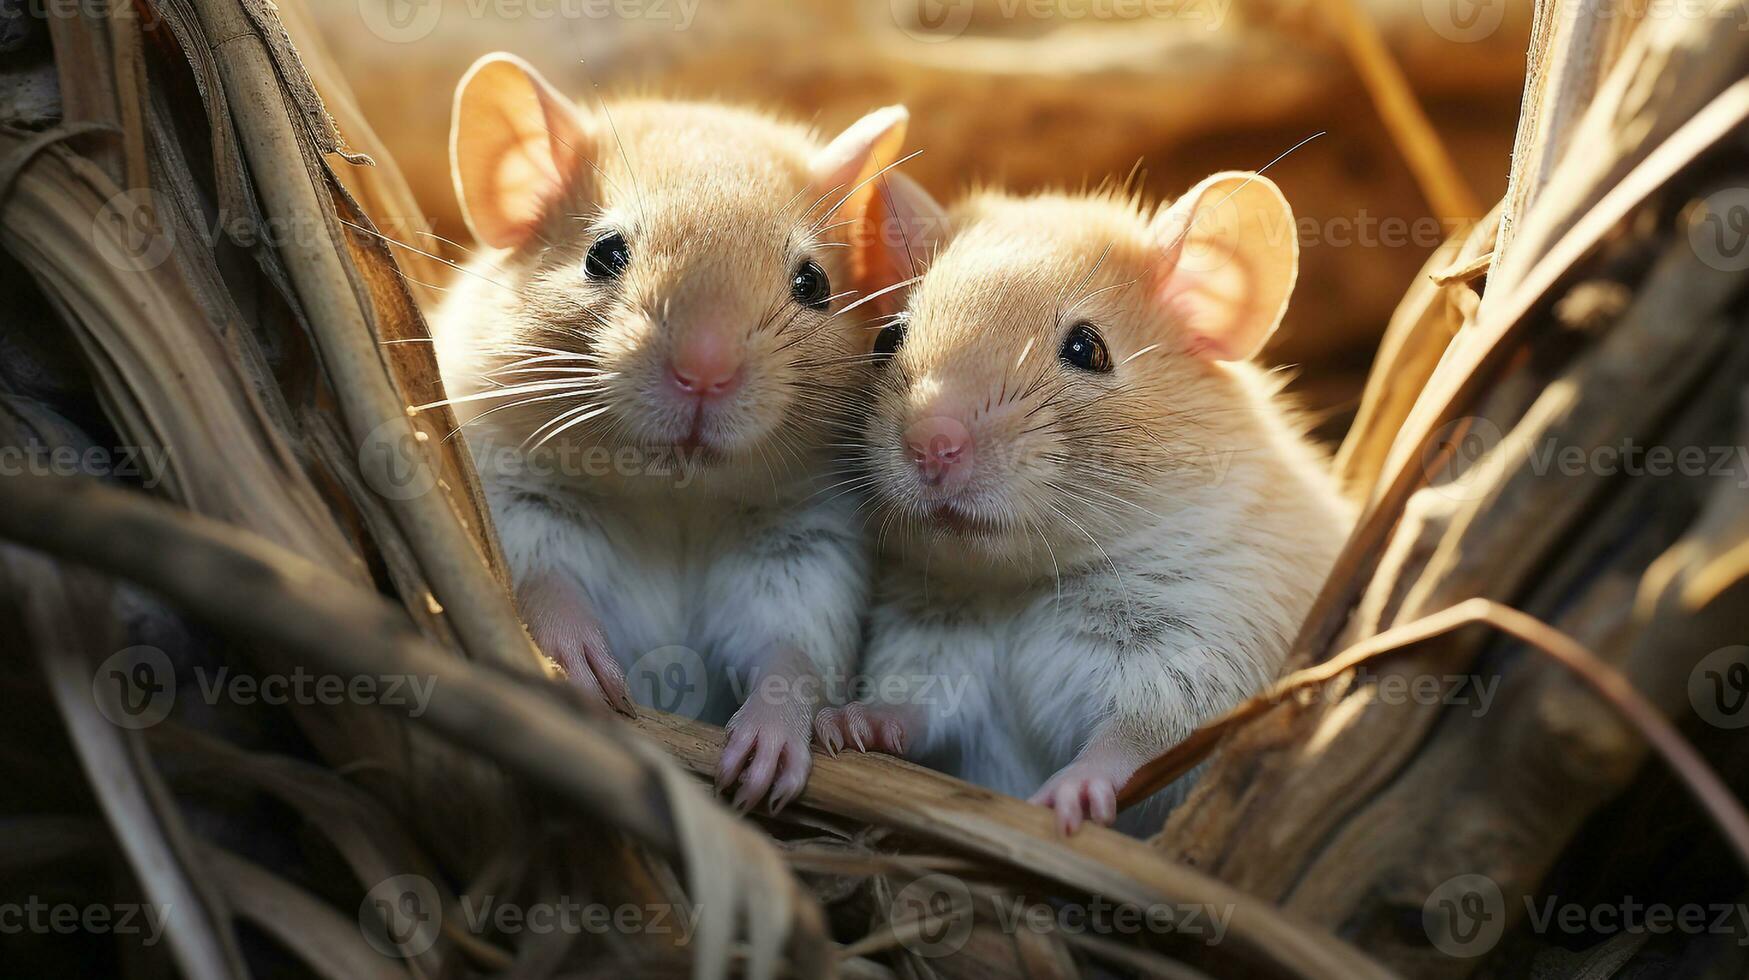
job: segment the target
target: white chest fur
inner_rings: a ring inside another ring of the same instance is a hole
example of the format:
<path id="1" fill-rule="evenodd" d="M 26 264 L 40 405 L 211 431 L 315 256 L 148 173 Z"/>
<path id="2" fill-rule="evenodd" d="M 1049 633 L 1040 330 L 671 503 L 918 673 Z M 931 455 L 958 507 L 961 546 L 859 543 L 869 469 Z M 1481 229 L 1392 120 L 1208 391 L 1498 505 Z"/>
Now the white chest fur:
<path id="1" fill-rule="evenodd" d="M 712 501 L 707 494 L 651 488 L 647 493 L 593 494 L 568 485 L 487 475 L 482 478 L 512 574 L 519 582 L 536 574 L 561 574 L 583 587 L 616 657 L 627 670 L 632 694 L 645 704 L 671 709 L 675 680 L 709 689 L 700 717 L 721 724 L 745 696 L 753 670 L 777 648 L 804 651 L 824 674 L 842 674 L 848 669 L 860 638 L 860 614 L 866 602 L 867 567 L 849 499 L 790 502 L 769 506 Z M 703 677 L 641 677 L 636 665 L 653 653 L 667 671 L 676 646 L 690 652 L 677 658 L 683 664 L 703 666 Z"/>

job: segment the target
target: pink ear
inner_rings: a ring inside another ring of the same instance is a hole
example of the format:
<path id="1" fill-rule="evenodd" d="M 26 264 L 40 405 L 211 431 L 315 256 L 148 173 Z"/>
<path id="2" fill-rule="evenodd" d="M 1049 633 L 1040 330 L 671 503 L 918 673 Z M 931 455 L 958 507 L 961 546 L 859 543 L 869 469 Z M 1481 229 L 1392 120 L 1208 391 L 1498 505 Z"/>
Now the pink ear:
<path id="1" fill-rule="evenodd" d="M 818 216 L 821 226 L 854 220 L 852 242 L 853 285 L 858 299 L 881 294 L 864 308 L 871 318 L 902 308 L 906 291 L 897 287 L 927 258 L 944 231 L 943 210 L 923 188 L 892 167 L 900 158 L 909 116 L 904 106 L 889 106 L 866 114 L 813 156 L 809 165 L 812 181 L 837 219 Z"/>
<path id="2" fill-rule="evenodd" d="M 854 287 L 861 298 L 890 290 L 868 304 L 870 317 L 894 313 L 902 308 L 909 290 L 899 284 L 920 273 L 947 234 L 947 216 L 938 203 L 920 185 L 896 171 L 890 171 L 872 182 L 875 188 L 853 250 Z"/>
<path id="3" fill-rule="evenodd" d="M 1163 256 L 1154 282 L 1155 296 L 1186 333 L 1186 348 L 1193 353 L 1210 360 L 1237 361 L 1254 357 L 1281 321 L 1297 276 L 1298 247 L 1297 230 L 1289 205 L 1273 181 L 1255 173 L 1227 172 L 1208 177 L 1155 217 L 1152 230 Z"/>
<path id="4" fill-rule="evenodd" d="M 586 134 L 574 106 L 527 63 L 507 53 L 482 56 L 467 72 L 458 86 L 454 103 L 450 145 L 452 176 L 466 221 L 477 240 L 492 248 L 510 248 L 521 244 L 535 231 L 548 205 L 562 192 L 586 150 Z"/>
<path id="5" fill-rule="evenodd" d="M 861 216 L 874 192 L 876 181 L 869 179 L 882 168 L 891 166 L 898 160 L 908 123 L 908 112 L 904 106 L 894 105 L 872 111 L 853 124 L 810 159 L 809 169 L 813 182 L 825 201 L 822 205 L 848 217 Z M 822 218 L 821 224 L 831 223 Z"/>

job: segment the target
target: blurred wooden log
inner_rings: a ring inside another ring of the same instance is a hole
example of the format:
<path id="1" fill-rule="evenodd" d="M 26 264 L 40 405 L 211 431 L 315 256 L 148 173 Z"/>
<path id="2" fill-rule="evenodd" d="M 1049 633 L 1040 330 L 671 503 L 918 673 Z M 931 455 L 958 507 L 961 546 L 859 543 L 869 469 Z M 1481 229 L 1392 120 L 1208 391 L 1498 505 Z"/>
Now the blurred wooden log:
<path id="1" fill-rule="evenodd" d="M 386 27 L 391 0 L 306 5 L 340 68 L 356 78 L 390 76 L 396 81 L 359 88 L 360 107 L 396 157 L 437 232 L 468 245 L 446 168 L 449 93 L 473 57 L 498 47 L 525 56 L 583 101 L 651 90 L 678 97 L 720 99 L 770 108 L 833 131 L 877 105 L 904 101 L 912 112 L 907 144 L 924 151 L 904 169 L 945 201 L 990 182 L 1022 192 L 1125 181 L 1153 199 L 1175 196 L 1216 169 L 1255 169 L 1321 129 L 1328 134 L 1272 167 L 1300 222 L 1302 273 L 1286 323 L 1273 339 L 1268 360 L 1295 366 L 1296 391 L 1326 423 L 1319 432 L 1334 443 L 1344 429 L 1380 331 L 1404 287 L 1446 236 L 1482 215 L 1432 210 L 1322 5 L 1291 0 L 1261 2 L 1038 3 L 1013 0 L 780 0 L 771 4 L 702 4 L 682 23 L 683 4 L 633 3 L 633 17 L 540 17 L 538 3 L 470 6 L 457 0 L 432 1 L 404 31 Z M 1361 4 L 1452 157 L 1457 171 L 1484 202 L 1500 196 L 1523 68 L 1531 4 L 1371 0 Z M 1473 8 L 1475 23 L 1452 20 Z"/>

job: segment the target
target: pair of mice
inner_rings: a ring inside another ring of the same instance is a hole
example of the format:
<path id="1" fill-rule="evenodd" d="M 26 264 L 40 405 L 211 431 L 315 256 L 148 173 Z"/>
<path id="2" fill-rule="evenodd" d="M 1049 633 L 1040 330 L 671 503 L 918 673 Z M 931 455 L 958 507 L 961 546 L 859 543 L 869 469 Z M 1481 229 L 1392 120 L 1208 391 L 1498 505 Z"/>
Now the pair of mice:
<path id="1" fill-rule="evenodd" d="M 1116 195 L 1015 197 L 983 192 L 948 212 L 889 168 L 903 157 L 904 108 L 876 109 L 830 141 L 761 114 L 715 105 L 636 100 L 581 109 L 512 55 L 478 61 L 457 89 L 450 158 L 465 217 L 482 247 L 432 320 L 440 367 L 476 462 L 515 583 L 518 605 L 537 643 L 580 686 L 609 705 L 629 706 L 626 666 L 657 660 L 703 716 L 728 728 L 717 781 L 742 809 L 766 798 L 775 811 L 803 789 L 813 742 L 896 752 L 1055 808 L 1063 828 L 1115 820 L 1115 792 L 1136 767 L 1270 678 L 1352 518 L 1268 375 L 1246 363 L 1278 323 L 1297 269 L 1296 225 L 1275 185 L 1256 175 L 1219 174 L 1155 215 Z M 826 696 L 854 674 L 867 696 L 836 706 Z"/>

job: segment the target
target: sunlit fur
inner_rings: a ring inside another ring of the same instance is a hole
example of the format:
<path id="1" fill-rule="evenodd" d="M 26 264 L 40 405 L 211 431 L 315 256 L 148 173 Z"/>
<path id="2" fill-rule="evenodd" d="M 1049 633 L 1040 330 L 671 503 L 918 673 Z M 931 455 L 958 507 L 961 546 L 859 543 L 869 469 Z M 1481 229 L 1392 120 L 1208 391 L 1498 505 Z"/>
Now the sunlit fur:
<path id="1" fill-rule="evenodd" d="M 813 187 L 805 164 L 824 142 L 803 128 L 726 106 L 635 100 L 585 114 L 590 144 L 567 192 L 524 248 L 478 256 L 457 279 L 433 325 L 442 371 L 476 456 L 504 549 L 517 581 L 555 571 L 584 586 L 616 657 L 628 665 L 652 649 L 679 643 L 701 653 L 712 674 L 711 719 L 722 722 L 734 705 L 722 673 L 734 670 L 742 683 L 773 650 L 800 648 L 823 670 L 842 671 L 854 655 L 867 587 L 867 559 L 857 536 L 851 499 L 821 495 L 855 390 L 866 378 L 864 310 L 840 314 L 855 298 L 839 295 L 826 313 L 807 309 L 790 297 L 790 276 L 804 258 L 820 264 L 839 294 L 850 280 L 845 215 L 831 211 L 847 190 Z M 672 347 L 695 323 L 731 327 L 744 343 L 743 383 L 705 418 L 697 470 L 685 476 L 617 472 L 545 475 L 497 472 L 484 451 L 539 444 L 661 451 L 687 439 L 693 411 L 664 379 Z M 602 283 L 584 275 L 587 247 L 608 228 L 623 233 L 633 255 L 622 278 Z M 565 385 L 507 392 L 496 385 Z"/>
<path id="2" fill-rule="evenodd" d="M 938 675 L 970 685 L 963 705 L 932 705 L 912 753 L 975 781 L 1024 797 L 1071 760 L 1096 732 L 1114 733 L 1150 756 L 1255 690 L 1274 672 L 1349 528 L 1351 514 L 1298 421 L 1281 405 L 1279 377 L 1255 367 L 1192 356 L 1183 314 L 1156 301 L 1161 252 L 1146 211 L 1119 195 L 1026 197 L 980 194 L 951 214 L 950 233 L 910 298 L 906 340 L 880 376 L 863 443 L 874 498 L 868 524 L 884 550 L 865 668 L 872 677 Z M 951 492 L 923 484 L 903 442 L 906 428 L 933 417 L 962 421 L 975 443 L 968 479 Z M 1082 321 L 1093 324 L 1108 346 L 1114 370 L 1103 375 L 1075 369 L 1058 358 L 1064 336 Z"/>
<path id="3" fill-rule="evenodd" d="M 686 439 L 693 410 L 666 382 L 666 366 L 675 344 L 696 324 L 727 326 L 744 344 L 744 379 L 731 397 L 707 414 L 702 433 L 708 467 L 693 487 L 707 492 L 770 497 L 776 484 L 807 475 L 829 431 L 843 419 L 847 393 L 858 380 L 867 327 L 855 315 L 834 316 L 854 299 L 841 295 L 826 313 L 805 309 L 789 296 L 790 275 L 805 258 L 819 263 L 840 295 L 850 280 L 846 217 L 828 211 L 847 191 L 824 193 L 811 185 L 805 164 L 819 143 L 807 130 L 744 110 L 715 105 L 643 101 L 615 104 L 590 118 L 591 145 L 565 199 L 552 209 L 527 247 L 479 258 L 456 284 L 438 332 L 440 360 L 455 397 L 494 385 L 589 377 L 575 398 L 557 397 L 504 409 L 510 398 L 463 403 L 470 439 L 516 445 L 564 412 L 589 403 L 606 411 L 564 429 L 556 438 L 590 446 L 671 446 Z M 631 247 L 632 261 L 622 278 L 598 283 L 585 276 L 584 257 L 591 242 L 610 229 L 622 233 Z M 575 359 L 528 362 L 540 349 L 575 352 Z"/>

